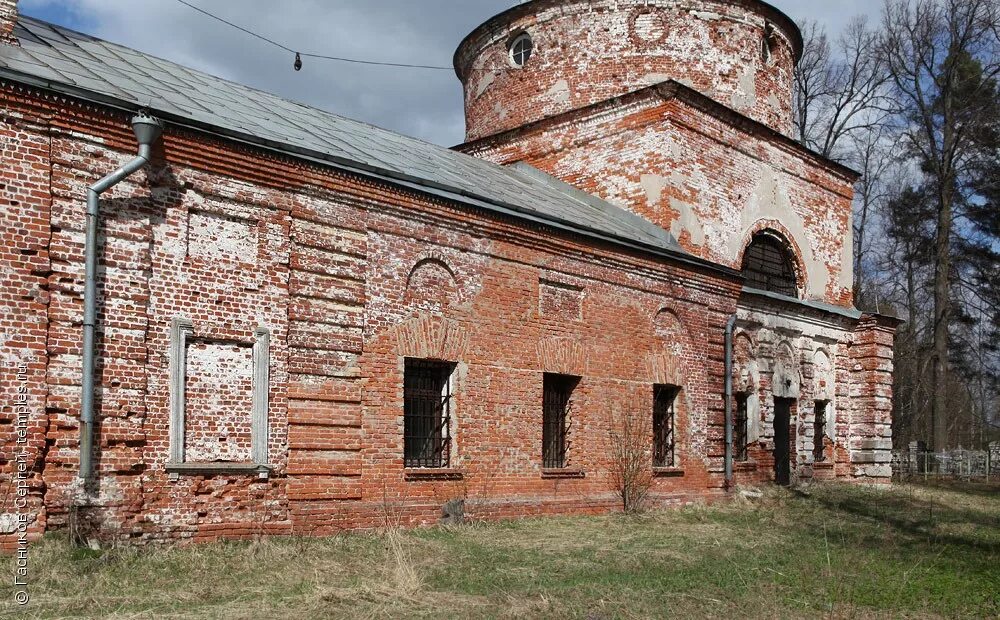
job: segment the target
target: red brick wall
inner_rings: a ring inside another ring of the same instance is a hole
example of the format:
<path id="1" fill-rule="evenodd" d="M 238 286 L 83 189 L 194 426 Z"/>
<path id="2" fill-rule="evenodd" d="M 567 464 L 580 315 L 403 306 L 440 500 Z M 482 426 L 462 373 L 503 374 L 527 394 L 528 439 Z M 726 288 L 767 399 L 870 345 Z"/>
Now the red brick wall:
<path id="1" fill-rule="evenodd" d="M 548 0 L 520 6 L 481 26 L 463 42 L 456 55 L 456 66 L 465 88 L 467 139 L 472 140 L 605 100 L 669 79 L 681 81 L 734 109 L 785 133 L 790 133 L 792 80 L 798 34 L 795 26 L 772 9 L 754 1 L 699 0 L 692 2 L 673 0 Z M 516 68 L 509 59 L 508 44 L 520 31 L 530 33 L 534 43 L 534 53 L 524 68 Z M 774 27 L 771 57 L 765 61 L 762 50 L 766 22 Z"/>
<path id="2" fill-rule="evenodd" d="M 653 383 L 683 383 L 678 425 L 680 469 L 657 481 L 656 497 L 668 502 L 713 496 L 722 485 L 722 355 L 724 322 L 736 309 L 739 279 L 568 237 L 277 156 L 236 146 L 168 126 L 156 162 L 103 196 L 99 281 L 99 373 L 96 482 L 83 486 L 77 477 L 83 257 L 83 208 L 87 186 L 135 155 L 127 115 L 74 105 L 6 86 L 2 92 L 5 204 L 19 224 L 3 229 L 4 309 L 4 356 L 23 353 L 29 359 L 33 448 L 38 459 L 32 481 L 34 531 L 76 523 L 112 538 L 146 540 L 251 536 L 261 533 L 328 533 L 342 527 L 376 527 L 388 517 L 412 523 L 435 521 L 447 499 L 466 498 L 471 514 L 488 517 L 606 509 L 615 504 L 604 463 L 609 411 L 635 400 L 651 405 Z M 248 406 L 247 355 L 259 326 L 270 330 L 268 462 L 275 467 L 266 480 L 253 475 L 168 473 L 170 414 L 170 322 L 179 317 L 190 319 L 188 431 L 190 441 L 216 445 L 204 458 L 245 458 Z M 454 471 L 431 477 L 402 469 L 402 360 L 408 356 L 439 358 L 458 363 Z M 570 433 L 571 478 L 541 473 L 541 375 L 546 371 L 581 375 Z M 10 481 L 12 421 L 6 412 L 1 427 L 5 479 Z M 2 377 L 5 395 L 16 388 L 9 372 Z"/>
<path id="3" fill-rule="evenodd" d="M 27 115 L 3 108 L 0 112 L 0 151 L 3 163 L 0 178 L 0 355 L 0 548 L 15 549 L 20 535 L 38 536 L 47 525 L 47 511 L 43 501 L 45 489 L 42 473 L 47 456 L 54 448 L 46 442 L 47 433 L 56 425 L 55 416 L 45 407 L 48 390 L 46 375 L 48 347 L 58 349 L 64 343 L 49 340 L 48 308 L 50 295 L 49 276 L 51 269 L 49 241 L 51 235 L 48 163 L 51 145 L 48 119 L 41 115 Z"/>
<path id="4" fill-rule="evenodd" d="M 804 298 L 850 307 L 852 303 L 851 209 L 853 174 L 809 153 L 763 127 L 731 113 L 679 85 L 651 89 L 460 147 L 463 151 L 500 163 L 525 161 L 577 187 L 637 213 L 673 232 L 687 252 L 736 268 L 741 266 L 742 254 L 752 234 L 764 228 L 774 228 L 790 241 L 798 257 L 799 278 Z"/>

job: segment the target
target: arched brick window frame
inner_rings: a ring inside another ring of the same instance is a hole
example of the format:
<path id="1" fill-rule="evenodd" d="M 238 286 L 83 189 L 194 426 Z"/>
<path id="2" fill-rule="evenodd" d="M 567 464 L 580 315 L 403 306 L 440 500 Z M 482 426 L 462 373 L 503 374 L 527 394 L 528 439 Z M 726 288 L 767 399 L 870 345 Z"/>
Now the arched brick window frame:
<path id="1" fill-rule="evenodd" d="M 802 252 L 787 229 L 776 221 L 761 221 L 751 228 L 744 238 L 741 254 L 737 263 L 741 269 L 745 269 L 748 256 L 748 252 L 755 242 L 771 244 L 782 252 L 795 282 L 795 289 L 793 297 L 800 298 L 807 289 L 806 272 L 805 266 L 802 260 Z"/>

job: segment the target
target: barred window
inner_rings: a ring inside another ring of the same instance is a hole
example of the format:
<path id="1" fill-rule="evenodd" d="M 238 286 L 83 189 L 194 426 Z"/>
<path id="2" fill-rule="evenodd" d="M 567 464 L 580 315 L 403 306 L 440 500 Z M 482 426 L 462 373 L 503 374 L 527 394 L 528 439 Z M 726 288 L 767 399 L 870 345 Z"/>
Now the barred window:
<path id="1" fill-rule="evenodd" d="M 451 433 L 451 377 L 455 364 L 415 359 L 406 359 L 404 371 L 404 466 L 409 467 L 442 468 L 450 465 Z"/>
<path id="2" fill-rule="evenodd" d="M 736 462 L 744 462 L 748 460 L 748 406 L 749 396 L 746 394 L 738 394 L 736 397 L 736 404 L 733 423 L 733 457 Z"/>
<path id="3" fill-rule="evenodd" d="M 813 457 L 814 462 L 821 462 L 825 461 L 824 438 L 826 434 L 826 413 L 828 404 L 827 401 L 816 401 L 814 412 L 814 434 Z"/>
<path id="4" fill-rule="evenodd" d="M 545 374 L 543 380 L 543 455 L 543 468 L 562 468 L 566 466 L 568 415 L 571 395 L 579 379 L 576 377 L 552 374 Z"/>
<path id="5" fill-rule="evenodd" d="M 654 389 L 653 422 L 654 446 L 654 467 L 676 467 L 675 430 L 675 403 L 680 390 L 676 386 L 656 385 Z"/>
<path id="6" fill-rule="evenodd" d="M 742 268 L 742 272 L 747 286 L 792 297 L 798 297 L 798 284 L 791 252 L 777 239 L 768 234 L 759 234 L 753 238 L 745 253 Z"/>

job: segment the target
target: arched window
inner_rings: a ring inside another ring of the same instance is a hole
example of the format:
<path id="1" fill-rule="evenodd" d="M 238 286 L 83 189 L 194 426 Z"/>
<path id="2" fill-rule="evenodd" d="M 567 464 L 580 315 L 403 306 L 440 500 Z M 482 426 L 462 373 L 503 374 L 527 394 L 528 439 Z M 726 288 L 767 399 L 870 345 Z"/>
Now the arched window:
<path id="1" fill-rule="evenodd" d="M 744 255 L 742 271 L 747 286 L 758 289 L 794 297 L 798 297 L 798 284 L 792 255 L 790 251 L 781 241 L 769 234 L 758 234 L 753 238 Z"/>

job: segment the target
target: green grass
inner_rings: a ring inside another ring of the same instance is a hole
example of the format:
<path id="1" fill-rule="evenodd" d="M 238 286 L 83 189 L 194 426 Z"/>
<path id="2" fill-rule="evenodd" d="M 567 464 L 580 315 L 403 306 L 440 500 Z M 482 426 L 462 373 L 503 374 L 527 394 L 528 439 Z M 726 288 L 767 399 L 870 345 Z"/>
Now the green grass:
<path id="1" fill-rule="evenodd" d="M 647 617 L 867 618 L 1000 617 L 1000 487 L 957 485 L 946 487 L 901 486 L 885 491 L 835 485 L 812 488 L 807 494 L 773 488 L 760 500 L 651 513 L 635 517 L 620 516 L 541 519 L 429 529 L 390 535 L 346 535 L 329 539 L 288 539 L 169 548 L 121 549 L 99 552 L 73 550 L 60 536 L 50 537 L 32 547 L 30 616 L 159 618 L 502 617 L 642 618 Z M 12 603 L 11 576 L 0 587 L 0 617 L 25 612 Z"/>

